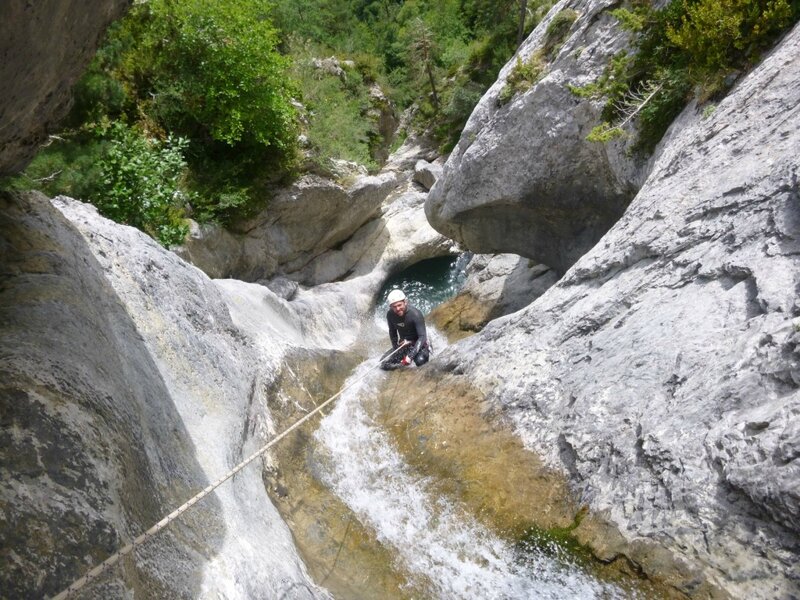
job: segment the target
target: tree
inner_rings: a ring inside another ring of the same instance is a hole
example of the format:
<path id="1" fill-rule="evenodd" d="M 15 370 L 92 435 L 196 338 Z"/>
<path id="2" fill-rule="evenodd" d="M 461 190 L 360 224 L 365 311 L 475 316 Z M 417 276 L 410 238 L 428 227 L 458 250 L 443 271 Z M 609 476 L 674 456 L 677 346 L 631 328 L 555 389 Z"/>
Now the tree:
<path id="1" fill-rule="evenodd" d="M 420 18 L 416 18 L 413 22 L 414 33 L 412 39 L 412 53 L 415 60 L 422 65 L 428 78 L 431 89 L 431 96 L 434 109 L 438 112 L 439 106 L 439 100 L 436 88 L 433 70 L 434 56 L 436 47 L 432 31 Z"/>
<path id="2" fill-rule="evenodd" d="M 185 136 L 200 146 L 211 141 L 237 148 L 243 159 L 252 158 L 269 148 L 283 155 L 291 155 L 296 138 L 295 113 L 291 100 L 294 90 L 287 74 L 289 62 L 277 52 L 278 37 L 269 17 L 271 6 L 266 0 L 228 0 L 224 2 L 203 0 L 152 0 L 136 5 L 131 26 L 140 29 L 140 41 L 125 62 L 141 107 L 146 114 L 167 131 Z"/>
<path id="3" fill-rule="evenodd" d="M 524 32 L 525 24 L 527 13 L 527 0 L 520 0 L 520 7 L 518 27 L 517 38 L 517 44 L 518 48 L 522 43 L 524 38 Z"/>

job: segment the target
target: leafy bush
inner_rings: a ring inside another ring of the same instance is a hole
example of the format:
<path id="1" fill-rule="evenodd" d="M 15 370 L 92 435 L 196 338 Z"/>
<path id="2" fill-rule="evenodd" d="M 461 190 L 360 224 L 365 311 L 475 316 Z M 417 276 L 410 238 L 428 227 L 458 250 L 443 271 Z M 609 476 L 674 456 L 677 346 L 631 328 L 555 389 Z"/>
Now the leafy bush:
<path id="1" fill-rule="evenodd" d="M 147 139 L 121 124 L 117 124 L 110 130 L 110 141 L 99 163 L 100 178 L 90 199 L 103 215 L 118 222 L 131 225 L 146 232 L 166 246 L 181 243 L 188 231 L 183 215 L 183 206 L 189 198 L 181 189 L 180 185 L 186 166 L 182 153 L 188 143 L 182 139 L 169 138 L 164 143 Z"/>
<path id="2" fill-rule="evenodd" d="M 676 0 L 681 8 L 680 23 L 676 19 L 667 23 L 666 35 L 669 40 L 681 53 L 685 54 L 687 62 L 698 77 L 713 77 L 720 73 L 735 69 L 755 59 L 758 52 L 770 44 L 775 35 L 783 31 L 792 19 L 792 8 L 786 0 L 702 0 L 698 1 Z"/>
<path id="3" fill-rule="evenodd" d="M 298 90 L 288 75 L 289 59 L 278 52 L 278 35 L 270 20 L 271 1 L 261 0 L 152 0 L 134 4 L 126 17 L 110 26 L 108 37 L 76 88 L 76 102 L 66 123 L 70 129 L 60 134 L 65 140 L 45 150 L 29 169 L 27 184 L 42 188 L 52 194 L 63 193 L 83 198 L 96 198 L 98 157 L 107 151 L 109 123 L 129 124 L 141 137 L 162 140 L 161 150 L 179 149 L 190 167 L 183 184 L 203 194 L 189 195 L 191 215 L 200 220 L 230 220 L 263 204 L 267 184 L 292 175 L 297 159 L 297 116 L 293 98 Z M 145 155 L 131 137 L 121 138 L 121 129 L 113 129 L 114 144 L 125 143 Z M 104 208 L 111 213 L 141 227 L 148 221 L 123 215 L 120 209 Z M 149 232 L 163 240 L 176 238 L 177 233 L 150 227 Z M 133 190 L 133 181 L 119 188 Z"/>
<path id="4" fill-rule="evenodd" d="M 141 40 L 128 59 L 137 65 L 131 74 L 137 84 L 137 97 L 144 103 L 150 94 L 152 102 L 145 105 L 145 110 L 169 131 L 200 142 L 206 136 L 218 142 L 252 151 L 274 147 L 283 153 L 282 159 L 290 156 L 296 139 L 295 111 L 290 99 L 295 91 L 287 75 L 289 61 L 277 52 L 278 36 L 269 19 L 270 4 L 265 0 L 233 0 L 210 2 L 206 0 L 151 0 L 133 7 L 137 12 L 131 17 L 140 19 L 143 25 Z"/>
<path id="5" fill-rule="evenodd" d="M 61 194 L 71 197 L 88 201 L 100 179 L 99 164 L 106 142 L 98 136 L 86 135 L 79 142 L 61 137 L 52 140 L 43 148 L 39 152 L 22 174 L 15 178 L 14 187 L 27 190 L 34 189 L 39 190 L 52 197 Z"/>

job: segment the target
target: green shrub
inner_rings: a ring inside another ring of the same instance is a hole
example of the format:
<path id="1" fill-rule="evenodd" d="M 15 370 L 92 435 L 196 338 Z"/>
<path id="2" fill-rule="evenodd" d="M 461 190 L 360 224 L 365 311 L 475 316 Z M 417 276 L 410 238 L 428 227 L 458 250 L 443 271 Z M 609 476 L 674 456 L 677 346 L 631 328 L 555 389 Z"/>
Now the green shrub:
<path id="1" fill-rule="evenodd" d="M 633 150 L 647 155 L 652 152 L 673 120 L 677 117 L 686 105 L 692 93 L 692 84 L 686 71 L 682 69 L 667 69 L 655 74 L 655 79 L 661 86 L 659 90 L 646 105 L 641 107 L 638 114 L 639 122 L 638 137 Z"/>
<path id="2" fill-rule="evenodd" d="M 75 91 L 75 104 L 67 122 L 66 142 L 42 152 L 42 159 L 31 164 L 30 182 L 53 192 L 88 198 L 96 181 L 98 146 L 108 145 L 104 133 L 110 121 L 133 124 L 148 137 L 161 140 L 183 138 L 189 142 L 182 145 L 190 170 L 185 181 L 204 195 L 192 195 L 194 218 L 226 221 L 263 204 L 265 185 L 292 175 L 297 162 L 297 113 L 292 99 L 298 91 L 288 73 L 289 59 L 277 52 L 278 36 L 270 20 L 271 3 L 267 0 L 153 0 L 134 4 L 127 16 L 111 26 L 107 38 Z M 52 178 L 42 172 L 50 168 L 60 173 Z M 62 165 L 49 164 L 61 159 Z"/>
<path id="3" fill-rule="evenodd" d="M 101 214 L 118 222 L 134 226 L 146 232 L 166 246 L 181 243 L 188 231 L 183 215 L 183 206 L 189 199 L 180 186 L 186 167 L 182 154 L 187 144 L 185 140 L 169 138 L 165 143 L 147 139 L 134 130 L 117 123 L 110 131 L 110 141 L 99 163 L 99 180 L 89 200 L 98 207 Z"/>
<path id="4" fill-rule="evenodd" d="M 134 7 L 145 24 L 143 39 L 129 58 L 143 65 L 138 73 L 143 85 L 137 90 L 140 99 L 144 100 L 145 93 L 152 93 L 154 112 L 167 130 L 193 139 L 200 139 L 204 136 L 231 146 L 241 145 L 245 149 L 274 147 L 290 154 L 296 138 L 295 112 L 290 99 L 295 90 L 286 74 L 290 63 L 277 52 L 278 36 L 268 17 L 272 6 L 265 0 L 229 0 L 225 2 L 202 0 L 151 0 Z"/>
<path id="5" fill-rule="evenodd" d="M 674 0 L 680 3 L 683 10 L 679 22 L 674 21 L 667 24 L 666 35 L 670 42 L 685 55 L 691 67 L 700 77 L 711 76 L 734 69 L 755 58 L 758 52 L 771 42 L 775 35 L 785 29 L 792 19 L 792 9 L 786 0 L 701 0 L 692 2 L 685 0 Z"/>
<path id="6" fill-rule="evenodd" d="M 603 73 L 595 82 L 582 86 L 576 86 L 568 85 L 568 89 L 578 97 L 589 98 L 595 98 L 608 97 L 610 105 L 619 100 L 629 88 L 629 78 L 628 73 L 632 57 L 623 51 L 615 54 L 605 68 Z"/>
<path id="7" fill-rule="evenodd" d="M 777 37 L 800 18 L 800 2 L 784 0 L 674 0 L 661 10 L 654 10 L 640 4 L 632 10 L 618 9 L 611 12 L 620 21 L 623 28 L 637 33 L 634 43 L 635 53 L 620 59 L 616 56 L 597 82 L 583 87 L 569 87 L 573 92 L 584 97 L 607 97 L 607 103 L 603 113 L 604 123 L 590 134 L 594 141 L 604 141 L 620 127 L 613 122 L 619 119 L 627 120 L 635 113 L 639 126 L 639 137 L 634 148 L 645 153 L 651 152 L 671 123 L 693 96 L 703 102 L 724 92 L 739 73 L 752 67 L 760 58 L 761 53 L 772 45 Z M 644 88 L 656 90 L 653 95 L 637 93 Z"/>
<path id="8" fill-rule="evenodd" d="M 606 143 L 612 140 L 623 136 L 624 132 L 620 126 L 614 126 L 607 122 L 604 122 L 593 128 L 586 139 L 589 141 L 594 142 Z"/>
<path id="9" fill-rule="evenodd" d="M 41 149 L 22 174 L 16 178 L 15 187 L 23 189 L 37 189 L 52 197 L 61 194 L 74 198 L 88 201 L 100 179 L 99 165 L 103 150 L 107 143 L 102 137 L 85 133 L 79 136 L 59 137 L 50 141 L 47 146 Z"/>
<path id="10" fill-rule="evenodd" d="M 643 30 L 647 24 L 648 11 L 642 7 L 638 7 L 634 10 L 622 8 L 611 10 L 610 14 L 618 20 L 622 29 L 634 32 L 639 32 Z"/>

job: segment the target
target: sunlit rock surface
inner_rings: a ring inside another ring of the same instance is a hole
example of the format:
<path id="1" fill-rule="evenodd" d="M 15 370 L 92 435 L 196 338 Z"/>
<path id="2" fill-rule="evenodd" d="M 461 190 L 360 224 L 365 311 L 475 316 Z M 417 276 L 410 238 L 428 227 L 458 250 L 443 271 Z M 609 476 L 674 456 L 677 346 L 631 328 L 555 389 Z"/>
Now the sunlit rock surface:
<path id="1" fill-rule="evenodd" d="M 91 206 L 61 197 L 52 204 L 42 196 L 8 196 L 3 203 L 3 330 L 4 436 L 2 499 L 12 518 L 2 530 L 4 588 L 23 596 L 55 593 L 221 475 L 277 432 L 271 410 L 285 358 L 292 352 L 329 353 L 354 347 L 365 318 L 371 320 L 375 296 L 389 273 L 427 257 L 453 252 L 451 242 L 424 225 L 423 196 L 409 179 L 391 203 L 382 207 L 377 231 L 357 256 L 361 271 L 342 282 L 293 290 L 290 302 L 262 285 L 232 280 L 213 280 L 140 232 L 101 218 Z M 116 570 L 87 597 L 119 596 L 128 588 L 155 598 L 224 595 L 229 598 L 307 597 L 325 595 L 309 578 L 286 525 L 269 501 L 258 465 L 252 465 L 173 529 L 163 532 L 123 569 Z M 330 583 L 342 590 L 353 589 L 343 559 Z M 314 561 L 314 576 L 324 580 L 319 568 L 330 567 L 327 550 Z M 33 531 L 53 531 L 37 545 L 28 544 Z M 348 250 L 348 244 L 322 255 L 331 259 Z M 42 458 L 30 461 L 36 448 Z"/>
<path id="2" fill-rule="evenodd" d="M 414 180 L 425 188 L 425 190 L 430 190 L 442 173 L 442 163 L 438 161 L 431 162 L 421 159 L 416 164 L 414 168 Z"/>
<path id="3" fill-rule="evenodd" d="M 796 29 L 705 118 L 690 106 L 673 127 L 647 182 L 617 225 L 553 287 L 526 309 L 490 323 L 482 332 L 443 351 L 429 366 L 470 380 L 484 393 L 493 410 L 502 412 L 527 445 L 568 476 L 584 502 L 619 526 L 629 546 L 604 548 L 607 553 L 627 552 L 648 573 L 663 578 L 687 594 L 697 593 L 705 582 L 736 598 L 788 598 L 800 596 L 797 565 L 800 560 L 800 439 L 797 432 L 800 415 L 800 303 L 800 199 L 799 195 L 800 115 L 800 29 Z M 654 541 L 673 556 L 673 563 L 635 546 L 642 540 Z M 591 545 L 605 543 L 578 529 Z"/>
<path id="4" fill-rule="evenodd" d="M 583 85 L 596 81 L 614 54 L 627 47 L 628 37 L 608 10 L 616 6 L 613 1 L 569 0 L 558 3 L 519 49 L 518 58 L 523 61 L 540 59 L 542 77 L 529 90 L 515 94 L 506 104 L 501 100 L 509 76 L 516 64 L 517 56 L 510 60 L 474 110 L 426 203 L 426 214 L 434 228 L 473 251 L 485 253 L 515 253 L 547 265 L 562 274 L 616 222 L 642 182 L 643 170 L 626 153 L 626 142 L 599 144 L 585 140 L 592 128 L 600 122 L 603 102 L 575 96 L 566 85 Z M 562 37 L 546 33 L 553 16 L 566 9 L 576 10 L 577 19 Z"/>
<path id="5" fill-rule="evenodd" d="M 418 261 L 457 252 L 454 243 L 430 227 L 424 213 L 426 189 L 413 181 L 415 163 L 432 155 L 427 146 L 411 137 L 388 161 L 378 175 L 357 177 L 346 186 L 312 174 L 278 193 L 260 215 L 230 231 L 215 225 L 193 225 L 190 237 L 176 252 L 214 278 L 233 278 L 264 283 L 288 299 L 295 292 L 287 290 L 286 281 L 292 281 L 308 287 L 369 275 L 371 279 L 395 272 Z"/>
<path id="6" fill-rule="evenodd" d="M 8 175 L 22 170 L 34 156 L 40 144 L 58 121 L 65 116 L 71 104 L 71 89 L 91 60 L 109 24 L 123 15 L 132 0 L 94 0 L 90 2 L 76 2 L 61 0 L 38 0 L 34 2 L 10 1 L 0 2 L 0 82 L 0 123 L 0 175 Z"/>
<path id="7" fill-rule="evenodd" d="M 239 225 L 236 231 L 228 231 L 212 225 L 196 228 L 179 253 L 214 277 L 232 277 L 248 281 L 266 280 L 277 274 L 292 274 L 302 271 L 321 253 L 346 241 L 365 223 L 378 215 L 381 204 L 398 183 L 395 174 L 388 173 L 374 177 L 360 177 L 355 184 L 346 188 L 331 180 L 315 175 L 307 175 L 291 186 L 277 193 L 264 211 L 252 219 Z M 320 281 L 309 281 L 301 275 L 297 279 L 305 279 L 303 283 L 314 284 Z"/>

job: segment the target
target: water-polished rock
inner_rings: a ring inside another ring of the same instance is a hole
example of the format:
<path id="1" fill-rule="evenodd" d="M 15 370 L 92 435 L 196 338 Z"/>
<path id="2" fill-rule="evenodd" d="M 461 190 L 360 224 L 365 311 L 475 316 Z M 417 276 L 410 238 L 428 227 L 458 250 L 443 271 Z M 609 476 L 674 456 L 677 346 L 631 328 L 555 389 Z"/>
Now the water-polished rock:
<path id="1" fill-rule="evenodd" d="M 441 176 L 443 165 L 437 162 L 432 163 L 425 160 L 419 160 L 414 167 L 414 180 L 421 185 L 428 191 L 432 188 L 436 181 Z"/>
<path id="2" fill-rule="evenodd" d="M 102 219 L 92 207 L 71 200 L 57 201 L 59 211 L 42 195 L 3 195 L 0 213 L 0 280 L 2 434 L 0 499 L 5 517 L 0 528 L 2 595 L 23 599 L 55 594 L 222 475 L 257 448 L 273 431 L 267 401 L 271 381 L 277 376 L 287 342 L 279 343 L 281 333 L 293 331 L 291 314 L 281 315 L 279 298 L 259 329 L 274 340 L 267 350 L 249 343 L 231 319 L 222 290 L 202 273 L 136 230 Z M 307 576 L 288 529 L 267 497 L 257 465 L 243 471 L 83 592 L 85 598 L 123 597 L 133 593 L 151 598 L 227 597 L 231 598 L 324 597 Z"/>
<path id="3" fill-rule="evenodd" d="M 238 225 L 231 231 L 212 225 L 193 228 L 190 236 L 177 253 L 215 277 L 233 277 L 247 281 L 267 279 L 279 274 L 295 274 L 308 285 L 323 283 L 297 275 L 320 254 L 347 241 L 361 226 L 377 217 L 382 203 L 399 182 L 396 173 L 389 172 L 376 176 L 362 176 L 346 187 L 330 179 L 308 174 L 289 187 L 279 191 L 259 215 Z"/>
<path id="4" fill-rule="evenodd" d="M 277 431 L 270 407 L 287 354 L 301 349 L 326 354 L 354 346 L 364 317 L 372 315 L 374 298 L 388 274 L 418 260 L 452 252 L 451 242 L 424 224 L 423 198 L 406 176 L 406 186 L 381 212 L 374 235 L 354 255 L 360 270 L 347 280 L 310 289 L 286 286 L 283 298 L 263 285 L 223 279 L 214 280 L 135 229 L 104 220 L 93 207 L 64 197 L 54 201 L 58 211 L 42 196 L 3 197 L 1 314 L 4 406 L 3 484 L 0 495 L 10 519 L 0 529 L 0 539 L 14 554 L 3 554 L 3 587 L 21 598 L 55 593 L 222 474 Z M 325 552 L 301 557 L 288 530 L 267 496 L 257 466 L 241 472 L 195 512 L 138 552 L 128 571 L 114 572 L 86 597 L 116 597 L 134 588 L 152 598 L 187 598 L 220 593 L 239 598 L 306 597 L 325 595 L 306 575 L 304 560 L 321 581 L 335 564 L 339 566 L 328 582 L 337 589 L 358 590 L 359 573 L 347 573 L 347 560 L 329 562 L 350 516 L 345 514 L 312 546 Z M 51 531 L 34 545 L 28 543 L 34 531 Z M 349 252 L 348 244 L 321 255 L 335 261 L 336 252 Z M 375 546 L 376 559 L 389 574 L 392 569 Z M 356 561 L 374 554 L 361 544 Z"/>
<path id="5" fill-rule="evenodd" d="M 176 252 L 214 278 L 234 278 L 287 290 L 286 280 L 307 286 L 314 286 L 366 275 L 375 289 L 374 281 L 419 261 L 456 252 L 454 243 L 431 227 L 425 218 L 424 207 L 426 193 L 413 183 L 414 165 L 425 157 L 431 158 L 431 151 L 426 144 L 412 137 L 390 158 L 382 171 L 374 176 L 358 176 L 346 185 L 315 175 L 309 175 L 278 193 L 262 213 L 231 231 L 218 225 L 192 225 L 190 236 Z"/>
<path id="6" fill-rule="evenodd" d="M 456 297 L 432 310 L 429 318 L 441 331 L 445 332 L 451 341 L 481 330 L 489 321 L 524 308 L 540 296 L 559 279 L 557 275 L 551 268 L 513 254 L 473 255 L 466 268 L 466 280 Z"/>
<path id="7" fill-rule="evenodd" d="M 476 253 L 517 253 L 563 273 L 617 221 L 643 181 L 643 170 L 626 152 L 629 141 L 600 144 L 585 140 L 591 129 L 601 121 L 603 101 L 576 97 L 566 85 L 581 86 L 598 79 L 613 55 L 628 46 L 628 36 L 609 12 L 610 2 L 600 0 L 574 0 L 560 4 L 544 19 L 501 72 L 498 79 L 477 104 L 426 203 L 426 214 L 433 227 Z M 517 61 L 539 61 L 542 76 L 527 91 L 520 91 L 506 102 L 502 100 Z M 547 32 L 552 19 L 564 10 L 576 10 L 577 20 L 560 36 Z"/>
<path id="8" fill-rule="evenodd" d="M 428 368 L 452 373 L 481 389 L 489 410 L 501 412 L 529 448 L 539 451 L 548 464 L 566 473 L 582 501 L 620 528 L 627 545 L 612 547 L 591 531 L 575 530 L 582 540 L 611 555 L 623 551 L 648 574 L 662 579 L 689 596 L 713 593 L 739 598 L 790 598 L 800 596 L 796 566 L 800 560 L 798 417 L 800 413 L 800 354 L 797 343 L 800 326 L 800 166 L 800 72 L 794 66 L 800 58 L 800 27 L 796 29 L 708 115 L 689 107 L 671 129 L 651 175 L 619 223 L 555 285 L 524 310 L 489 323 L 482 332 L 450 347 L 432 360 Z"/>

